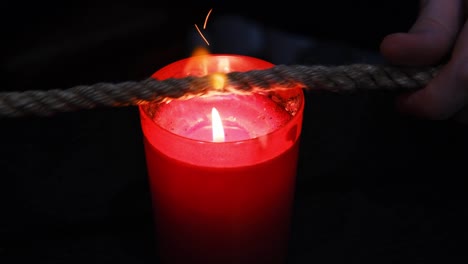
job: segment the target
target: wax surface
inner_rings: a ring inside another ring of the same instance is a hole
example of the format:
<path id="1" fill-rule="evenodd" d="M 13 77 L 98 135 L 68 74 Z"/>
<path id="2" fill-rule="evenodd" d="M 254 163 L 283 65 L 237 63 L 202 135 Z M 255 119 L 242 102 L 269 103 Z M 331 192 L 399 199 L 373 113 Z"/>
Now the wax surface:
<path id="1" fill-rule="evenodd" d="M 196 140 L 208 141 L 212 141 L 211 130 L 211 110 L 214 106 L 219 112 L 226 131 L 226 142 L 245 140 L 258 137 L 273 132 L 289 121 L 292 117 L 288 112 L 279 105 L 271 100 L 267 95 L 257 94 L 246 95 L 228 94 L 226 95 L 218 95 L 205 98 L 194 98 L 186 100 L 177 100 L 162 104 L 154 115 L 154 121 L 164 128 L 176 134 Z M 208 130 L 203 133 L 199 130 Z"/>

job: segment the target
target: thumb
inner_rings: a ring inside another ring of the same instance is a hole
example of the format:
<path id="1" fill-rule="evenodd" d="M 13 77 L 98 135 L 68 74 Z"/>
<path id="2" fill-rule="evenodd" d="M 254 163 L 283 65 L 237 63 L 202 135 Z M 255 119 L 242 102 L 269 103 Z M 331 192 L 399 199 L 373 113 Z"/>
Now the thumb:
<path id="1" fill-rule="evenodd" d="M 427 0 L 422 2 L 418 18 L 411 28 L 408 33 L 396 33 L 386 36 L 381 43 L 380 50 L 383 56 L 391 63 L 399 65 L 421 66 L 437 64 L 449 53 L 456 38 L 462 21 L 463 15 L 462 1 L 458 0 Z"/>

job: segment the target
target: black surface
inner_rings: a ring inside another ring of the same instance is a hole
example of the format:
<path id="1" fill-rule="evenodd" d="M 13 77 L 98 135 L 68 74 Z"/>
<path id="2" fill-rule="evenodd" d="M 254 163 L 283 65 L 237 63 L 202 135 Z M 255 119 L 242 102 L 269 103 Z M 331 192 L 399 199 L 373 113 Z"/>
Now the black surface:
<path id="1" fill-rule="evenodd" d="M 290 254 L 290 263 L 463 263 L 467 261 L 467 194 L 465 182 L 468 153 L 467 127 L 448 121 L 427 121 L 414 119 L 395 113 L 393 106 L 393 94 L 375 93 L 371 94 L 341 95 L 307 91 Z M 0 263 L 158 263 L 154 252 L 153 223 L 138 111 L 133 107 L 63 113 L 52 117 L 0 119 Z M 9 6 L 8 24 L 3 25 L 8 36 L 2 62 L 3 91 L 63 88 L 103 81 L 139 80 L 145 78 L 162 66 L 186 56 L 190 48 L 188 30 L 192 30 L 193 20 L 203 18 L 198 9 L 153 9 L 122 5 L 90 4 L 93 8 L 79 9 L 51 5 L 23 8 L 19 2 Z M 301 63 L 346 63 L 357 61 L 375 60 L 375 49 L 365 53 L 348 48 L 357 42 L 337 32 L 340 45 L 332 46 L 328 38 L 317 37 L 319 45 L 291 61 Z M 385 23 L 379 32 L 379 36 L 411 22 L 403 19 L 401 24 Z M 363 22 L 369 12 L 360 5 L 348 16 L 357 16 L 361 10 Z M 377 36 L 370 34 L 368 38 L 358 42 L 375 43 Z M 305 35 L 315 37 L 305 27 Z M 332 34 L 334 27 L 329 27 L 327 34 Z M 369 26 L 369 33 L 378 30 Z M 392 9 L 384 17 L 392 16 Z"/>

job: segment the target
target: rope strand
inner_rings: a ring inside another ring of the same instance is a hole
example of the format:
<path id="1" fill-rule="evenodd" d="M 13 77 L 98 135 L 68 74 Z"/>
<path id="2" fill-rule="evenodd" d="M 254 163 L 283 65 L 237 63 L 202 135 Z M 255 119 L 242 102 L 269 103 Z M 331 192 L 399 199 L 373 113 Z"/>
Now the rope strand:
<path id="1" fill-rule="evenodd" d="M 205 94 L 213 91 L 211 75 L 200 77 L 190 77 L 160 81 L 150 78 L 139 82 L 133 81 L 118 83 L 97 83 L 89 86 L 81 85 L 63 90 L 56 89 L 43 91 L 37 90 L 32 90 L 21 92 L 0 92 L 0 117 L 16 117 L 32 115 L 39 116 L 50 116 L 59 112 L 76 111 L 82 109 L 90 109 L 98 107 L 115 107 L 137 105 L 153 101 L 162 101 L 166 99 L 183 98 Z M 245 72 L 235 72 L 227 73 L 227 85 L 225 85 L 224 92 L 250 92 L 259 89 L 267 89 L 300 87 L 313 90 L 322 90 L 339 93 L 350 93 L 364 91 L 410 91 L 424 87 L 438 72 L 440 67 L 412 68 L 396 67 L 383 65 L 351 64 L 352 65 L 330 66 L 316 65 L 312 66 L 298 65 L 278 65 L 266 70 L 256 70 Z"/>

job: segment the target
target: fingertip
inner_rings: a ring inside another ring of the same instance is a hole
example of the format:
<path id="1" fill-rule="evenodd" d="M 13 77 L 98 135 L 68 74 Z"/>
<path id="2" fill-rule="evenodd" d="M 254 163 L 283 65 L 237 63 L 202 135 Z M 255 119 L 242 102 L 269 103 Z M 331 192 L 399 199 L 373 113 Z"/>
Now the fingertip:
<path id="1" fill-rule="evenodd" d="M 402 64 L 402 57 L 401 59 L 402 48 L 405 48 L 404 45 L 402 47 L 402 40 L 400 39 L 404 38 L 404 33 L 396 33 L 385 36 L 380 45 L 380 50 L 381 54 L 391 63 L 394 64 Z"/>
<path id="2" fill-rule="evenodd" d="M 418 102 L 417 97 L 416 95 L 416 100 L 414 93 L 409 93 L 400 95 L 396 98 L 395 107 L 397 112 L 405 116 L 421 119 L 438 119 L 434 117 L 432 113 L 427 113 L 425 106 L 426 105 L 420 105 Z"/>
<path id="3" fill-rule="evenodd" d="M 421 119 L 434 120 L 443 120 L 449 118 L 452 113 L 449 107 L 444 107 L 444 102 L 440 102 L 437 98 L 434 98 L 429 89 L 426 88 L 419 91 L 408 93 L 402 94 L 397 97 L 395 103 L 396 111 L 404 115 L 405 115 Z"/>

